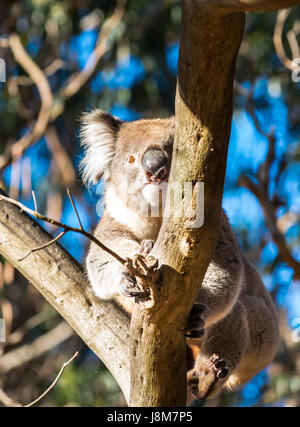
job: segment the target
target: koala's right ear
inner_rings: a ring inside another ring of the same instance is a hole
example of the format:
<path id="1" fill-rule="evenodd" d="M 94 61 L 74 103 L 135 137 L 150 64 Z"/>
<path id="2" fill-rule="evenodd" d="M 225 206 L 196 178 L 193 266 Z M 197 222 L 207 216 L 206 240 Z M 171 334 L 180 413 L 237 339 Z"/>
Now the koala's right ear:
<path id="1" fill-rule="evenodd" d="M 102 176 L 108 181 L 110 174 L 110 165 L 115 153 L 115 144 L 118 134 L 123 122 L 110 114 L 97 109 L 90 112 L 84 113 L 82 117 L 82 124 L 80 133 L 81 143 L 85 150 L 85 155 L 81 162 L 80 167 L 84 183 L 88 185 L 92 183 L 97 183 Z"/>

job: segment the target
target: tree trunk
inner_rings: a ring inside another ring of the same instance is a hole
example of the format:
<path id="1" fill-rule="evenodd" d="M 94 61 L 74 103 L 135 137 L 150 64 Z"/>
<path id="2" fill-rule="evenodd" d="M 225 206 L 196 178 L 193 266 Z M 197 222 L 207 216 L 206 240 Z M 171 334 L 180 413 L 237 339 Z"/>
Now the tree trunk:
<path id="1" fill-rule="evenodd" d="M 244 13 L 226 14 L 215 9 L 198 7 L 195 2 L 182 0 L 182 31 L 180 45 L 176 107 L 176 130 L 170 182 L 178 182 L 182 185 L 187 182 L 192 183 L 193 195 L 199 190 L 199 182 L 205 182 L 205 194 L 204 205 L 205 219 L 202 227 L 188 228 L 189 218 L 183 217 L 165 218 L 157 241 L 151 254 L 159 259 L 163 275 L 163 283 L 153 307 L 149 308 L 136 304 L 131 323 L 131 392 L 130 405 L 135 406 L 184 406 L 186 401 L 186 361 L 184 329 L 187 324 L 187 319 L 198 293 L 212 254 L 219 222 L 232 113 L 232 102 L 233 82 L 236 59 L 244 28 Z"/>

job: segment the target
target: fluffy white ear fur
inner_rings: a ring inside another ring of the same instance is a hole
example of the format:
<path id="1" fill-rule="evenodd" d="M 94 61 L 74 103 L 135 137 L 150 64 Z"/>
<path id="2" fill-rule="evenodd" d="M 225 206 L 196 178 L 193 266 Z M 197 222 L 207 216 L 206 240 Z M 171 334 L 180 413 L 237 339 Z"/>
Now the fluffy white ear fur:
<path id="1" fill-rule="evenodd" d="M 105 180 L 108 180 L 110 175 L 110 164 L 114 156 L 115 150 L 115 143 L 118 132 L 122 124 L 121 121 L 110 114 L 97 109 L 90 112 L 84 113 L 82 117 L 82 123 L 80 135 L 81 139 L 81 144 L 85 150 L 85 155 L 81 162 L 80 167 L 84 183 L 87 185 L 98 182 L 101 177 L 103 176 Z"/>

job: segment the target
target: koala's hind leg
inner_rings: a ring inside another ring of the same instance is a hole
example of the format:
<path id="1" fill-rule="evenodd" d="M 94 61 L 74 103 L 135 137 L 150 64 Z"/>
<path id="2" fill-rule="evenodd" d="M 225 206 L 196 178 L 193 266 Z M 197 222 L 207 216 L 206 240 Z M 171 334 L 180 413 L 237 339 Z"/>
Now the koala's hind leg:
<path id="1" fill-rule="evenodd" d="M 201 343 L 198 355 L 195 362 L 194 368 L 189 371 L 187 380 L 188 384 L 188 390 L 195 398 L 202 399 L 216 396 L 221 390 L 232 374 L 239 365 L 247 350 L 249 343 L 249 336 L 247 316 L 243 303 L 237 302 L 232 311 L 224 318 L 206 329 L 206 334 Z"/>
<path id="2" fill-rule="evenodd" d="M 229 379 L 226 385 L 230 388 L 247 382 L 255 375 L 271 363 L 275 356 L 279 342 L 279 333 L 277 316 L 264 298 L 252 295 L 245 295 L 241 298 L 243 303 L 247 308 L 247 316 L 249 328 L 250 342 L 247 351 L 240 364 L 234 373 Z"/>

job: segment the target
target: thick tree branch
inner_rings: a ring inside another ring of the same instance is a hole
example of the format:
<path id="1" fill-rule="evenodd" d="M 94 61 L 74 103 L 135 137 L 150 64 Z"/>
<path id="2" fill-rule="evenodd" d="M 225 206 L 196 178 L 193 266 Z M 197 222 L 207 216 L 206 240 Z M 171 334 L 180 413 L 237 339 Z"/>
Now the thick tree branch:
<path id="1" fill-rule="evenodd" d="M 299 0 L 266 0 L 268 1 L 260 0 L 190 0 L 189 3 L 196 3 L 201 7 L 207 6 L 218 9 L 228 13 L 241 12 L 271 11 L 290 7 L 295 6 L 299 4 Z"/>
<path id="2" fill-rule="evenodd" d="M 0 253 L 32 283 L 80 336 L 84 341 L 99 357 L 112 373 L 118 382 L 126 398 L 129 399 L 129 318 L 112 302 L 101 303 L 94 298 L 81 267 L 59 244 L 55 243 L 51 247 L 39 251 L 29 256 L 23 261 L 17 261 L 32 248 L 43 245 L 53 238 L 43 230 L 36 221 L 20 210 L 20 208 L 4 201 L 0 201 Z"/>
<path id="3" fill-rule="evenodd" d="M 182 0 L 182 22 L 176 103 L 176 126 L 170 182 L 187 183 L 192 183 L 194 201 L 201 181 L 205 183 L 205 219 L 202 227 L 195 224 L 195 228 L 189 228 L 190 219 L 184 216 L 165 218 L 159 236 L 152 253 L 160 262 L 163 276 L 161 289 L 157 290 L 156 299 L 153 305 L 135 305 L 131 325 L 132 338 L 131 343 L 131 405 L 140 406 L 168 406 L 185 405 L 186 397 L 186 382 L 185 339 L 183 330 L 186 328 L 188 315 L 196 298 L 212 254 L 219 222 L 227 153 L 231 122 L 233 81 L 236 58 L 244 29 L 244 14 L 224 14 L 210 8 L 203 9 L 200 2 Z M 199 214 L 201 200 L 197 200 L 197 209 Z"/>

